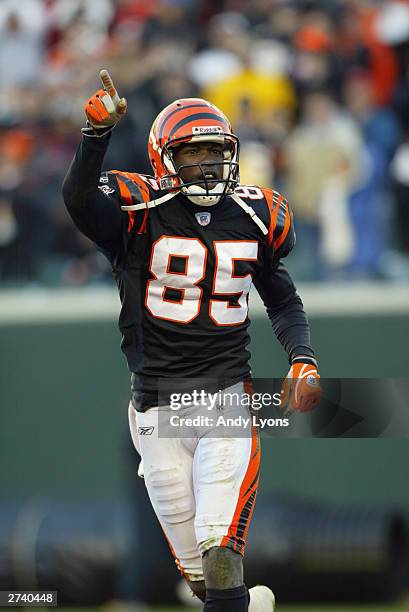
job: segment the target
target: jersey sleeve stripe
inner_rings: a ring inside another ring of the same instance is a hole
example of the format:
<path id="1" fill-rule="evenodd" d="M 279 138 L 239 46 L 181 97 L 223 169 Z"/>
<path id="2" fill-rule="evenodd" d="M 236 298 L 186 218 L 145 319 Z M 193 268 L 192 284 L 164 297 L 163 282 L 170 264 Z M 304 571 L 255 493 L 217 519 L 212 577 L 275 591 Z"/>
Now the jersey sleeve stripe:
<path id="1" fill-rule="evenodd" d="M 139 202 L 148 202 L 150 199 L 150 194 L 149 189 L 141 177 L 136 174 L 114 171 L 116 175 L 121 195 L 127 204 L 131 205 L 134 197 Z M 139 234 L 145 233 L 148 214 L 148 209 L 146 209 L 138 231 Z M 129 216 L 128 233 L 133 229 L 135 222 L 135 211 L 127 211 Z"/>
<path id="2" fill-rule="evenodd" d="M 122 179 L 117 176 L 117 180 L 120 190 L 120 194 L 127 204 L 130 205 L 132 204 L 132 196 L 129 188 Z M 134 223 L 134 211 L 127 211 L 129 216 L 128 233 L 132 230 Z"/>
<path id="3" fill-rule="evenodd" d="M 116 171 L 113 171 L 120 180 L 127 186 L 131 196 L 131 200 L 134 196 L 138 201 L 149 201 L 150 197 L 149 190 L 147 186 L 144 182 L 138 175 L 134 174 Z M 132 201 L 129 203 L 132 204 Z"/>
<path id="4" fill-rule="evenodd" d="M 140 194 L 141 195 L 144 202 L 146 202 L 150 200 L 150 195 L 149 190 L 146 184 L 143 180 L 142 178 L 137 175 L 130 175 L 129 178 L 131 184 L 134 188 L 136 190 L 134 191 L 139 190 Z"/>
<path id="5" fill-rule="evenodd" d="M 142 196 L 143 202 L 148 202 L 151 198 L 149 190 L 146 184 L 142 178 L 137 175 L 132 175 L 132 179 L 134 187 L 136 187 L 134 183 L 136 182 Z M 138 231 L 138 234 L 143 234 L 146 230 L 147 220 L 148 218 L 149 210 L 147 207 L 144 212 L 144 216 L 141 224 Z"/>
<path id="6" fill-rule="evenodd" d="M 269 211 L 270 219 L 269 229 L 267 239 L 268 246 L 269 245 L 271 244 L 274 230 L 274 228 L 272 214 L 273 201 L 272 194 L 270 190 L 262 190 L 267 202 L 268 207 Z"/>
<path id="7" fill-rule="evenodd" d="M 291 218 L 288 206 L 286 206 L 285 219 L 284 227 L 282 232 L 280 236 L 274 241 L 274 246 L 276 250 L 279 248 L 284 241 L 288 234 L 290 228 L 291 222 Z"/>
<path id="8" fill-rule="evenodd" d="M 128 186 L 121 178 L 117 177 L 117 181 L 120 189 L 120 194 L 123 200 L 128 204 L 132 204 L 132 196 Z"/>
<path id="9" fill-rule="evenodd" d="M 138 231 L 138 234 L 142 234 L 146 232 L 146 228 L 149 210 L 148 207 L 144 212 L 144 217 L 141 225 Z"/>
<path id="10" fill-rule="evenodd" d="M 264 189 L 263 192 L 267 202 L 270 214 L 270 223 L 268 235 L 267 239 L 267 243 L 269 246 L 272 244 L 275 230 L 277 222 L 277 218 L 280 208 L 281 203 L 284 198 L 279 194 L 268 189 Z"/>

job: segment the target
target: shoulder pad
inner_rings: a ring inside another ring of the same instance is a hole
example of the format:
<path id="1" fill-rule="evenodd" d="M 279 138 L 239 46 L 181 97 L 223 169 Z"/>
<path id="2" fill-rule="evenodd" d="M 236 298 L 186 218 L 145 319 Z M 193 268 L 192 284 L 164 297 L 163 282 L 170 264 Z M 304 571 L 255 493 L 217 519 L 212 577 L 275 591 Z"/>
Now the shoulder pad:
<path id="1" fill-rule="evenodd" d="M 244 185 L 240 184 L 235 190 L 234 193 L 244 200 L 247 205 L 251 207 L 267 228 L 270 226 L 270 217 L 269 208 L 266 202 L 266 197 L 263 188 L 256 185 Z"/>
<path id="2" fill-rule="evenodd" d="M 151 177 L 137 173 L 131 173 L 113 170 L 107 173 L 109 175 L 113 175 L 117 182 L 121 198 L 125 204 L 129 205 L 138 203 L 147 202 L 152 199 L 159 188 L 157 181 Z"/>
<path id="3" fill-rule="evenodd" d="M 131 173 L 113 170 L 105 173 L 101 176 L 99 188 L 110 197 L 114 197 L 119 205 L 129 205 L 138 204 L 149 201 L 154 198 L 159 189 L 157 183 L 154 178 L 137 173 Z M 133 211 L 128 211 L 128 233 L 136 231 L 143 234 L 146 230 L 148 211 L 138 213 Z"/>

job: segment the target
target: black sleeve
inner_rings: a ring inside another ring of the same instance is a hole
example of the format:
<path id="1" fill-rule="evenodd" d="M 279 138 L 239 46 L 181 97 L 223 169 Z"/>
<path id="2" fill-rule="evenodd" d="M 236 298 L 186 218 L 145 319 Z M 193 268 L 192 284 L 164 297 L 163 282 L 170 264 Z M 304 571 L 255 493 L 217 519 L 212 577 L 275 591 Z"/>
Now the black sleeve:
<path id="1" fill-rule="evenodd" d="M 63 183 L 62 193 L 67 209 L 75 224 L 82 233 L 103 249 L 113 251 L 122 235 L 123 229 L 128 220 L 127 215 L 122 212 L 120 206 L 120 198 L 116 190 L 105 184 L 100 184 L 101 169 L 104 157 L 110 138 L 110 134 L 100 138 L 92 138 L 84 136 L 73 159 Z"/>
<path id="2" fill-rule="evenodd" d="M 314 359 L 314 352 L 310 343 L 310 327 L 301 300 L 296 291 L 295 285 L 283 263 L 279 262 L 272 265 L 266 264 L 262 272 L 254 281 L 257 290 L 266 308 L 268 316 L 272 324 L 275 334 L 288 355 L 290 363 L 296 356 L 301 355 Z"/>

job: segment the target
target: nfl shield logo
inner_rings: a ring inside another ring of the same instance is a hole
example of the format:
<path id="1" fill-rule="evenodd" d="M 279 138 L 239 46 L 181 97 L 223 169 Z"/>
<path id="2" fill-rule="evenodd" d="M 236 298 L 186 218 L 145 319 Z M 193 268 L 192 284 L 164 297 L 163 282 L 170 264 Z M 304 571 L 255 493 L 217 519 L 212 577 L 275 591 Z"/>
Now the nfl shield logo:
<path id="1" fill-rule="evenodd" d="M 211 213 L 209 212 L 197 212 L 199 213 L 195 213 L 195 215 L 196 219 L 201 226 L 207 226 L 209 223 L 211 219 Z"/>

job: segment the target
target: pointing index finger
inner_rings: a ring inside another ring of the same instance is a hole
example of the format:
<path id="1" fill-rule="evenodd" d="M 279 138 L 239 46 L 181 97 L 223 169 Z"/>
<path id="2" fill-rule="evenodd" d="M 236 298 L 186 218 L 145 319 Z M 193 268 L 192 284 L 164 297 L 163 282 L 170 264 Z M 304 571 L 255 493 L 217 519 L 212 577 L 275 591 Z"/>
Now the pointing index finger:
<path id="1" fill-rule="evenodd" d="M 104 88 L 112 99 L 115 105 L 119 104 L 120 99 L 108 71 L 104 69 L 100 71 L 100 77 Z"/>

